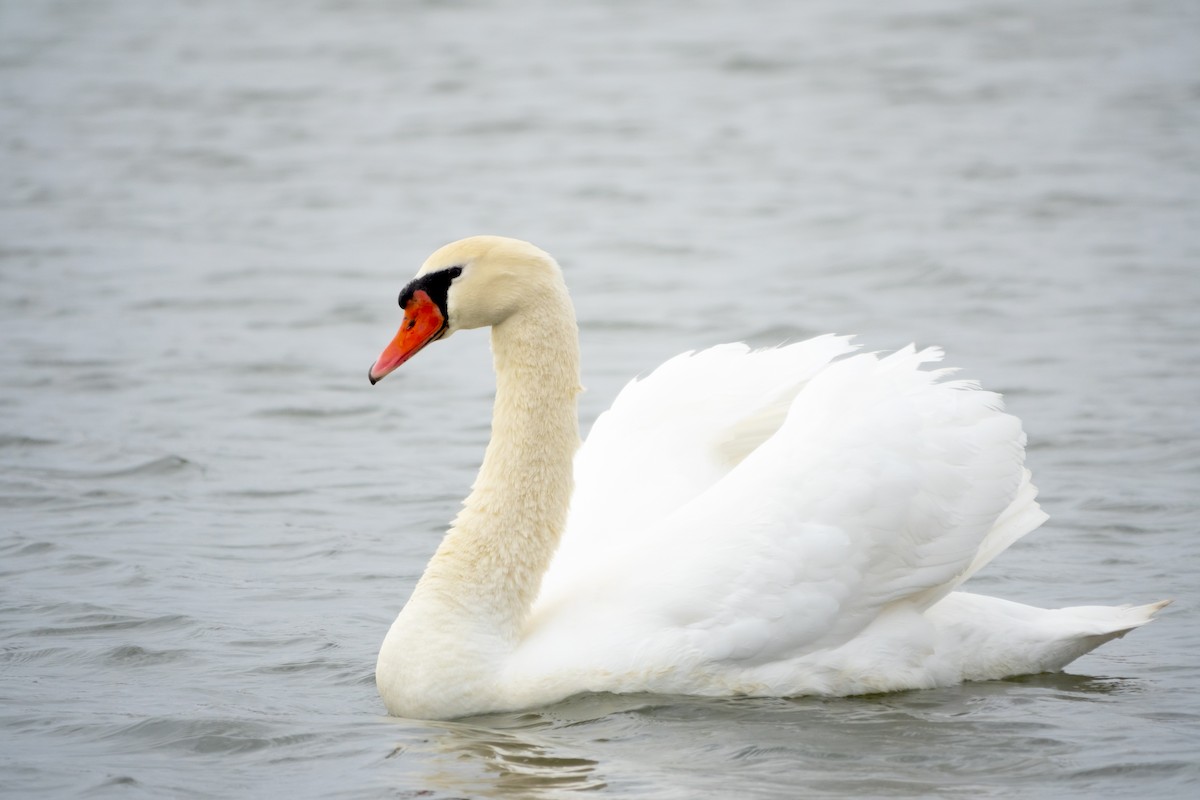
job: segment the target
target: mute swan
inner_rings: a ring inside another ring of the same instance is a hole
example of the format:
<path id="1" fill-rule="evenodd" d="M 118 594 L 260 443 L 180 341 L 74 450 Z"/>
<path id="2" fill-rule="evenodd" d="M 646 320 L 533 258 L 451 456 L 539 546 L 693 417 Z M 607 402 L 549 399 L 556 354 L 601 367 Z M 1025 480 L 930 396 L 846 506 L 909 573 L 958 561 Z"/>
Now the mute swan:
<path id="1" fill-rule="evenodd" d="M 761 696 L 844 695 L 929 687 L 1054 669 L 1150 620 L 1166 602 L 1136 607 L 1082 607 L 1046 610 L 954 589 L 1045 518 L 1023 463 L 1025 438 L 1018 420 L 1002 412 L 1000 397 L 921 365 L 941 359 L 940 351 L 906 349 L 888 356 L 855 355 L 847 337 L 826 336 L 766 351 L 732 344 L 678 356 L 625 388 L 580 447 L 576 403 L 580 387 L 577 325 L 560 269 L 552 256 L 524 241 L 480 235 L 436 250 L 400 294 L 401 329 L 368 372 L 373 385 L 430 343 L 461 329 L 490 327 L 497 384 L 491 438 L 471 493 L 383 642 L 375 672 L 379 691 L 390 714 L 432 719 L 539 706 L 587 691 Z"/>

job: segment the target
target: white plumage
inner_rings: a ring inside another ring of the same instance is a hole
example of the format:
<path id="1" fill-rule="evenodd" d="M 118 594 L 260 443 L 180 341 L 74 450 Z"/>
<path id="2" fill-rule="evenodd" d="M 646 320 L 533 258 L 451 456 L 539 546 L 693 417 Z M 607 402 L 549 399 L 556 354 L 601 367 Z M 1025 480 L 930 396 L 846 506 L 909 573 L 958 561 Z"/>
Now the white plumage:
<path id="1" fill-rule="evenodd" d="M 578 369 L 573 316 L 554 260 L 529 244 L 480 236 L 444 247 L 420 270 L 427 283 L 451 265 L 459 268 L 444 302 L 445 330 L 492 324 L 499 382 L 492 441 L 472 495 L 382 649 L 376 678 L 392 713 L 438 717 L 543 704 L 583 691 L 774 695 L 847 694 L 917 688 L 1059 668 L 1097 645 L 1146 622 L 1160 606 L 1046 610 L 954 590 L 964 580 L 1045 519 L 1023 461 L 1025 439 L 1018 420 L 1003 412 L 999 396 L 925 366 L 942 358 L 938 349 L 855 355 L 848 337 L 828 336 L 766 351 L 731 344 L 676 357 L 624 389 L 575 455 L 562 406 L 573 421 Z M 380 359 L 373 380 L 395 367 Z"/>

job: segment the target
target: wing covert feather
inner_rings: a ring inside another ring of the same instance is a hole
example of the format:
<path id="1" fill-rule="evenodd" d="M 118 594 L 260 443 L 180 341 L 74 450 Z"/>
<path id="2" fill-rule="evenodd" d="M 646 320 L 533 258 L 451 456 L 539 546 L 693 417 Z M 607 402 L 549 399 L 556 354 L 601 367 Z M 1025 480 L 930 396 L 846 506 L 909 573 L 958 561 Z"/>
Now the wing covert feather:
<path id="1" fill-rule="evenodd" d="M 611 669 L 635 668 L 639 652 L 671 650 L 675 663 L 736 662 L 752 666 L 839 646 L 853 638 L 892 604 L 906 603 L 922 609 L 942 598 L 974 566 L 982 543 L 1023 486 L 1024 438 L 1018 420 L 1002 412 L 1000 398 L 968 382 L 943 380 L 948 370 L 921 370 L 923 364 L 940 359 L 940 351 L 908 348 L 885 358 L 866 353 L 830 363 L 831 354 L 796 387 L 781 427 L 733 466 L 718 467 L 721 433 L 689 431 L 683 422 L 662 437 L 689 436 L 682 466 L 692 483 L 672 488 L 673 505 L 646 497 L 647 487 L 668 464 L 641 460 L 640 449 L 603 508 L 585 483 L 615 469 L 611 462 L 579 475 L 584 502 L 572 508 L 573 535 L 553 562 L 534 613 L 533 638 L 560 625 L 591 627 L 597 651 L 624 653 Z M 587 457 L 615 458 L 621 439 L 597 423 L 602 437 Z M 647 409 L 622 409 L 619 399 L 610 423 L 626 421 L 622 413 L 649 423 L 654 417 Z M 703 358 L 730 359 L 735 354 L 706 351 L 677 366 L 701 367 Z M 847 349 L 843 339 L 823 344 L 830 351 Z M 739 420 L 756 410 L 743 400 Z M 609 619 L 624 621 L 621 630 L 605 628 Z M 624 507 L 626 491 L 642 505 Z M 763 380 L 767 393 L 786 390 Z M 720 431 L 738 423 L 726 417 Z M 709 459 L 700 470 L 691 462 Z"/>

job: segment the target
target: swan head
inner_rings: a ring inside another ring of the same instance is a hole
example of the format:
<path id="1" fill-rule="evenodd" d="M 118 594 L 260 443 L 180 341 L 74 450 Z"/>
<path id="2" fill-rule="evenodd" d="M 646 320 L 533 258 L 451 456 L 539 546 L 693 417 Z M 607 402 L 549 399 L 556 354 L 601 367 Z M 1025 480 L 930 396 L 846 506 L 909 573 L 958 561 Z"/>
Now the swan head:
<path id="1" fill-rule="evenodd" d="M 565 292 L 560 269 L 552 256 L 528 242 L 499 236 L 474 236 L 445 245 L 431 255 L 400 293 L 399 304 L 404 313 L 404 319 L 397 334 L 369 370 L 370 383 L 374 384 L 404 363 L 431 342 L 446 338 L 457 330 L 497 326 L 524 309 L 537 305 L 538 297 Z"/>

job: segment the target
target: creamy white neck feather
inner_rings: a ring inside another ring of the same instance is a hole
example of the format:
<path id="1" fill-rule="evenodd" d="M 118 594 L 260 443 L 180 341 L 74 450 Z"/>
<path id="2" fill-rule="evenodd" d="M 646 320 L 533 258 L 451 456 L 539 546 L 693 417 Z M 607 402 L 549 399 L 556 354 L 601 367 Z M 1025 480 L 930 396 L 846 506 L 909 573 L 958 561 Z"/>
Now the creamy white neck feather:
<path id="1" fill-rule="evenodd" d="M 472 491 L 384 642 L 377 667 L 377 684 L 390 711 L 411 716 L 450 716 L 456 707 L 478 706 L 497 690 L 493 673 L 502 660 L 519 642 L 526 619 L 563 530 L 572 493 L 572 460 L 578 447 L 577 395 L 580 390 L 578 336 L 573 309 L 560 278 L 527 298 L 523 307 L 491 329 L 497 384 L 490 442 Z"/>

